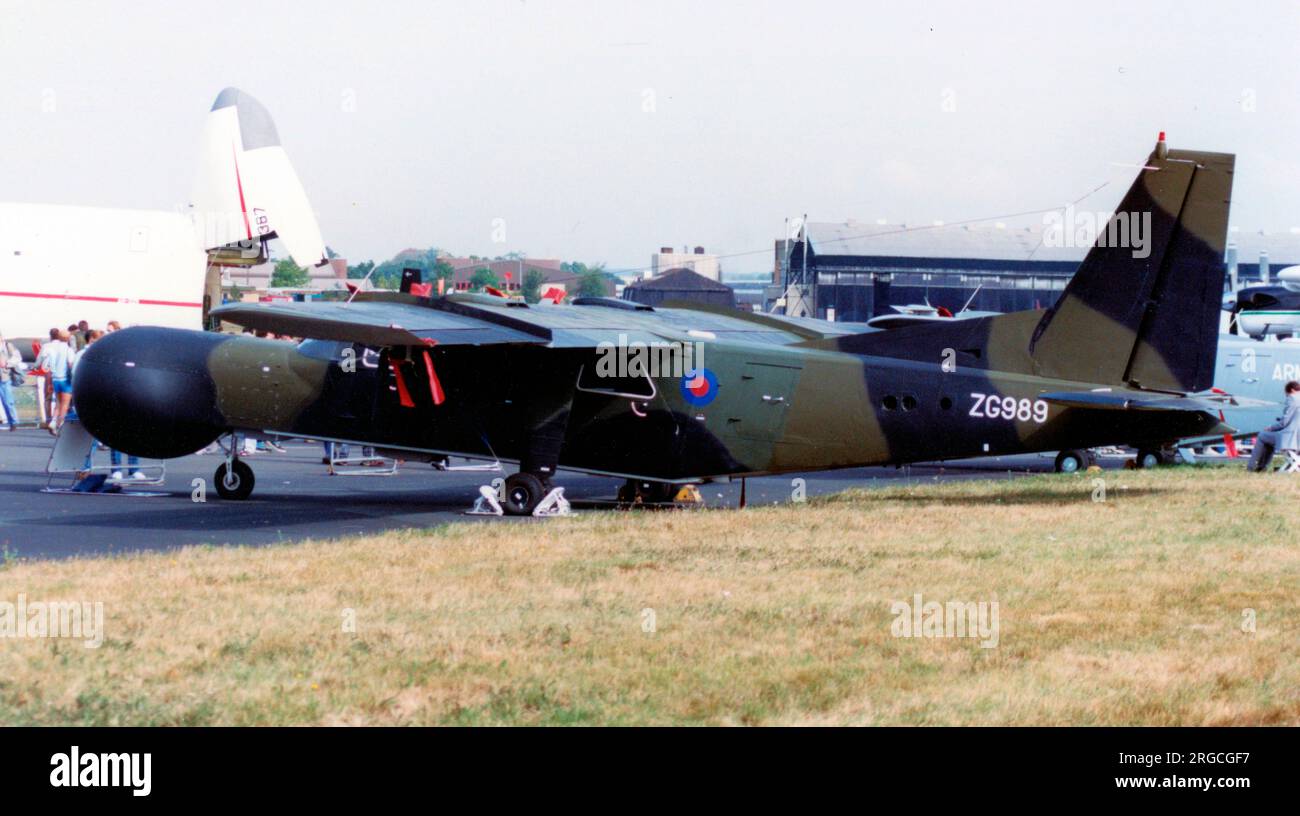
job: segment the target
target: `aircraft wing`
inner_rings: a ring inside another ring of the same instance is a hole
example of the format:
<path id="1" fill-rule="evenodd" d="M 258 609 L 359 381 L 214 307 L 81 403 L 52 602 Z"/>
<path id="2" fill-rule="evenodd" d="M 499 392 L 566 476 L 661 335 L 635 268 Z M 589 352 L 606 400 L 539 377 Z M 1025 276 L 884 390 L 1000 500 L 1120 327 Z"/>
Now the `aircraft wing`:
<path id="1" fill-rule="evenodd" d="M 792 344 L 807 341 L 870 332 L 874 329 L 872 323 L 848 322 L 835 322 L 814 318 L 804 318 L 744 311 L 735 308 L 705 304 L 687 300 L 673 299 L 666 301 L 654 311 L 679 315 L 692 313 L 715 316 L 731 323 L 747 324 L 746 328 L 754 332 L 760 331 L 769 336 L 765 341 Z M 775 340 L 778 334 L 788 335 L 785 341 Z"/>
<path id="2" fill-rule="evenodd" d="M 211 311 L 214 317 L 251 329 L 306 338 L 354 342 L 373 347 L 426 345 L 430 343 L 458 345 L 476 345 L 506 343 L 546 344 L 550 338 L 509 326 L 496 324 L 472 317 L 415 304 L 364 300 L 352 302 L 238 303 L 224 305 Z"/>
<path id="3" fill-rule="evenodd" d="M 941 317 L 930 315 L 888 314 L 871 318 L 866 322 L 871 329 L 889 330 L 909 326 L 940 322 L 950 322 L 956 318 L 950 317 Z"/>
<path id="4" fill-rule="evenodd" d="M 355 342 L 371 346 L 533 344 L 556 348 L 594 348 L 604 344 L 683 342 L 716 340 L 789 345 L 802 339 L 807 329 L 797 330 L 779 322 L 756 321 L 738 311 L 713 313 L 675 309 L 660 309 L 609 299 L 578 299 L 574 305 L 531 306 L 520 300 L 470 294 L 431 298 L 388 292 L 359 293 L 351 302 L 329 301 L 227 304 L 212 310 L 212 316 L 251 329 L 306 338 Z"/>

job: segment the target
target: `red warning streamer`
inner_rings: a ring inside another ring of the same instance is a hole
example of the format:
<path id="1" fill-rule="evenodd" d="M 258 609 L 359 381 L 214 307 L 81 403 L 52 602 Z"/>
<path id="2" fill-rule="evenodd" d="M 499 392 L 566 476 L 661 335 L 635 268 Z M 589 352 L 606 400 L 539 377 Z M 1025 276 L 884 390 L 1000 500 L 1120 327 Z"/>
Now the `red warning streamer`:
<path id="1" fill-rule="evenodd" d="M 402 407 L 413 408 L 415 404 L 405 383 L 400 367 L 400 361 L 389 360 L 390 367 L 395 377 L 400 404 Z"/>
<path id="2" fill-rule="evenodd" d="M 1238 458 L 1238 451 L 1236 446 L 1234 437 L 1229 433 L 1224 433 L 1225 448 L 1229 458 Z M 1226 422 L 1224 412 L 1220 409 L 1219 414 L 1221 422 Z"/>
<path id="3" fill-rule="evenodd" d="M 429 350 L 425 349 L 423 352 L 423 357 L 426 369 L 429 379 L 429 384 L 432 401 L 435 406 L 441 405 L 445 400 L 445 394 L 441 385 L 433 364 Z"/>

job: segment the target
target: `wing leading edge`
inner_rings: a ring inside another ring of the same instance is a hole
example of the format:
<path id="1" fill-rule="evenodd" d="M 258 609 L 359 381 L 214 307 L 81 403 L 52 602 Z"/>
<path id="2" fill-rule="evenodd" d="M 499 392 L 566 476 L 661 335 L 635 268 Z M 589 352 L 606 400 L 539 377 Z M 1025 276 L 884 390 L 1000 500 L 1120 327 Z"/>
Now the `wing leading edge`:
<path id="1" fill-rule="evenodd" d="M 588 302 L 577 305 L 531 307 L 520 301 L 477 295 L 453 295 L 433 299 L 386 292 L 360 294 L 350 302 L 332 301 L 227 304 L 211 311 L 212 316 L 247 328 L 307 338 L 356 342 L 374 346 L 422 345 L 432 342 L 442 345 L 534 344 L 557 348 L 593 348 L 606 344 L 689 342 L 699 339 L 761 343 L 792 344 L 804 338 L 789 326 L 756 322 L 745 314 L 710 313 L 682 310 L 628 310 Z"/>
<path id="2" fill-rule="evenodd" d="M 230 304 L 212 310 L 212 316 L 251 329 L 316 339 L 355 342 L 370 346 L 417 346 L 432 343 L 443 345 L 526 344 L 547 344 L 551 338 L 544 332 L 531 332 L 466 315 L 415 304 L 366 300 L 349 303 L 341 302 Z"/>

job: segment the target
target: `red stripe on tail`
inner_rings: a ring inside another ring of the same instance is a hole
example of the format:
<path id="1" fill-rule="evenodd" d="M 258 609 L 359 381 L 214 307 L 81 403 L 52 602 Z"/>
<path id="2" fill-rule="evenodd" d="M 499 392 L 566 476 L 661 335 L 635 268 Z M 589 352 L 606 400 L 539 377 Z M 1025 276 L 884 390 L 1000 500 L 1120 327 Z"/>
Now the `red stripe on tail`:
<path id="1" fill-rule="evenodd" d="M 251 239 L 253 236 L 249 219 L 247 209 L 237 155 L 237 149 L 232 142 L 232 155 L 236 176 L 239 199 L 248 238 Z"/>

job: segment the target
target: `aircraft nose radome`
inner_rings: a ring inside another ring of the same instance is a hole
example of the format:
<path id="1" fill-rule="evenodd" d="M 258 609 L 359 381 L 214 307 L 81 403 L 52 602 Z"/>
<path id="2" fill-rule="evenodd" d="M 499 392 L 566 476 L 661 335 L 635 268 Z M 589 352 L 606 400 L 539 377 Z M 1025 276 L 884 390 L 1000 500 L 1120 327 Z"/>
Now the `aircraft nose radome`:
<path id="1" fill-rule="evenodd" d="M 183 330 L 140 327 L 110 333 L 91 345 L 77 362 L 73 382 L 74 405 L 79 419 L 93 436 L 116 450 L 148 458 L 171 458 L 189 454 L 206 446 L 220 435 L 226 425 L 216 406 L 216 389 L 206 364 L 213 349 L 228 338 L 218 334 Z"/>

